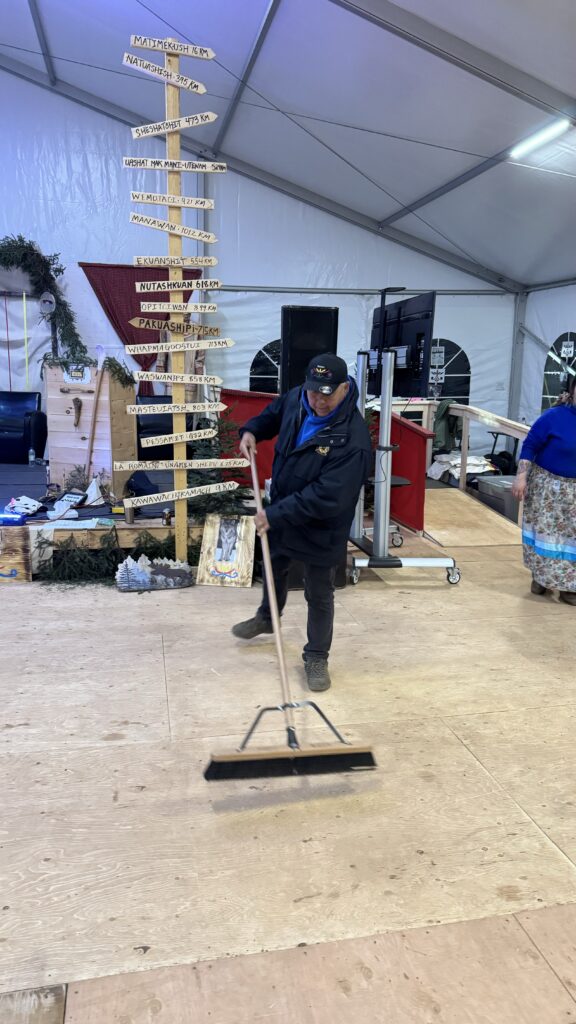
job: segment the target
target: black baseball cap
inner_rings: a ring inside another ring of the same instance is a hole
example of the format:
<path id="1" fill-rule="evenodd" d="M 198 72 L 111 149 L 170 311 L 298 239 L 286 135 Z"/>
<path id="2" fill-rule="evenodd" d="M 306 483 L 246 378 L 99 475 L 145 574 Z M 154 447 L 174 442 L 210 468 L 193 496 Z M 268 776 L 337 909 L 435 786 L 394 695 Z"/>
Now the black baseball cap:
<path id="1" fill-rule="evenodd" d="M 332 353 L 326 353 L 312 359 L 307 367 L 304 385 L 305 390 L 314 391 L 326 395 L 331 395 L 337 388 L 341 384 L 348 380 L 348 369 L 345 360 Z"/>

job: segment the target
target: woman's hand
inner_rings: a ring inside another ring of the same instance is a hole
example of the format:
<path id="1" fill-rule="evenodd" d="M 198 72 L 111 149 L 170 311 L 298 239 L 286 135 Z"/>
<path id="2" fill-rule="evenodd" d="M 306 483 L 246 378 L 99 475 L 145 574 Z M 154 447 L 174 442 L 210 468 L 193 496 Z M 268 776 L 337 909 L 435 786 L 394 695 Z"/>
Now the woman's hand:
<path id="1" fill-rule="evenodd" d="M 528 471 L 522 471 L 518 472 L 512 487 L 512 494 L 517 500 L 522 501 L 524 500 L 527 488 L 528 480 Z"/>

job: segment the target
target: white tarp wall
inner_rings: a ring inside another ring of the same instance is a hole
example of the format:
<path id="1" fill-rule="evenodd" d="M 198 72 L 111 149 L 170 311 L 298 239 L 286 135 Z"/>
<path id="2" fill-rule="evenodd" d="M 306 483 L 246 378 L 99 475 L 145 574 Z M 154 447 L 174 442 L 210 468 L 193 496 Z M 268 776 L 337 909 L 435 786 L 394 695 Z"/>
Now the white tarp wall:
<path id="1" fill-rule="evenodd" d="M 529 337 L 525 335 L 524 342 L 522 384 L 520 412 L 521 419 L 531 424 L 540 414 L 541 410 L 544 370 L 547 353 L 559 336 L 567 332 L 576 332 L 576 285 L 533 292 L 528 296 L 526 311 L 526 327 L 545 343 L 545 347 Z"/>
<path id="2" fill-rule="evenodd" d="M 1 94 L 11 99 L 0 108 L 0 131 L 5 143 L 0 189 L 0 236 L 18 233 L 37 242 L 44 254 L 58 252 L 67 272 L 61 282 L 76 317 L 81 336 L 91 353 L 99 343 L 109 353 L 131 364 L 77 262 L 132 263 L 134 255 L 167 254 L 166 234 L 128 223 L 131 208 L 155 215 L 156 207 L 132 207 L 129 190 L 165 191 L 165 175 L 123 169 L 122 156 L 164 156 L 164 140 L 133 141 L 128 127 L 52 93 L 0 72 Z M 403 286 L 412 290 L 483 290 L 482 281 L 397 245 L 250 180 L 230 174 L 207 176 L 183 174 L 183 193 L 195 196 L 207 185 L 217 204 L 208 224 L 220 241 L 210 249 L 220 259 L 215 274 L 226 284 L 283 288 L 377 289 L 388 286 Z M 246 388 L 251 360 L 261 346 L 279 337 L 280 307 L 285 304 L 337 305 L 340 309 L 339 351 L 349 361 L 367 341 L 375 296 L 281 293 L 223 293 L 218 301 L 221 315 L 212 319 L 238 342 L 234 348 L 211 358 L 211 367 L 222 375 L 227 386 Z M 512 296 L 493 294 L 486 285 L 486 294 L 438 295 L 435 335 L 455 341 L 467 352 L 472 372 L 471 402 L 499 413 L 507 413 L 514 302 Z M 194 243 L 185 241 L 185 253 L 196 254 Z M 193 211 L 186 211 L 186 223 L 194 225 Z"/>

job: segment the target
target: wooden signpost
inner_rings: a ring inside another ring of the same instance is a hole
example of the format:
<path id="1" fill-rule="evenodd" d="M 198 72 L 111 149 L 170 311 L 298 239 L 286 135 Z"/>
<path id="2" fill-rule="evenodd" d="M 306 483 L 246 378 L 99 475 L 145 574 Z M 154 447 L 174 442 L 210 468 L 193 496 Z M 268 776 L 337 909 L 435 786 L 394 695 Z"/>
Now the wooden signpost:
<path id="1" fill-rule="evenodd" d="M 187 471 L 191 469 L 238 468 L 247 466 L 245 459 L 187 459 L 187 441 L 218 436 L 216 429 L 186 430 L 186 416 L 191 413 L 217 414 L 227 407 L 218 401 L 186 402 L 186 388 L 190 384 L 211 387 L 222 383 L 218 376 L 185 373 L 185 352 L 212 349 L 227 349 L 235 343 L 231 338 L 219 338 L 220 329 L 185 321 L 185 315 L 215 313 L 218 305 L 209 302 L 183 303 L 183 292 L 219 290 L 221 282 L 215 279 L 184 280 L 183 270 L 188 267 L 215 267 L 217 258 L 202 255 L 187 257 L 182 254 L 183 237 L 206 244 L 218 241 L 214 233 L 182 224 L 182 209 L 212 210 L 213 200 L 182 196 L 181 173 L 223 173 L 227 165 L 221 161 L 181 160 L 180 135 L 181 130 L 212 124 L 218 116 L 210 111 L 180 116 L 181 89 L 200 95 L 206 91 L 202 84 L 180 73 L 180 56 L 211 60 L 214 56 L 212 49 L 171 39 L 131 35 L 132 47 L 164 53 L 164 67 L 128 53 L 124 55 L 124 64 L 164 82 L 165 96 L 165 120 L 131 128 L 133 139 L 165 136 L 166 158 L 142 158 L 124 157 L 123 164 L 127 169 L 167 171 L 166 191 L 162 192 L 131 191 L 132 202 L 167 206 L 170 219 L 162 219 L 136 213 L 130 215 L 130 222 L 163 231 L 168 234 L 168 256 L 135 256 L 134 266 L 169 268 L 169 281 L 136 282 L 138 293 L 168 292 L 168 302 L 141 302 L 141 311 L 170 313 L 168 321 L 145 316 L 133 318 L 129 323 L 138 329 L 167 332 L 169 340 L 125 346 L 130 355 L 172 352 L 172 373 L 136 371 L 136 380 L 157 381 L 173 386 L 171 404 L 131 405 L 126 410 L 135 415 L 173 413 L 173 433 L 141 439 L 143 448 L 172 443 L 175 457 L 169 461 L 136 461 L 121 464 L 126 470 L 171 468 L 174 472 L 174 491 L 125 499 L 126 507 L 139 507 L 174 500 L 176 559 L 186 561 L 188 536 L 187 501 L 201 494 L 215 494 L 233 490 L 239 485 L 233 481 L 186 488 Z"/>
<path id="2" fill-rule="evenodd" d="M 131 201 L 136 202 L 151 204 L 193 208 L 198 209 L 214 209 L 214 201 L 199 197 L 194 197 L 178 196 L 145 192 L 131 191 Z"/>
<path id="3" fill-rule="evenodd" d="M 166 290 L 174 290 L 173 285 L 174 281 L 158 280 L 153 281 L 141 281 L 135 283 L 136 292 L 150 292 Z M 217 290 L 222 287 L 222 283 L 216 279 L 186 279 L 186 288 L 183 290 Z"/>
<path id="4" fill-rule="evenodd" d="M 176 508 L 178 507 L 177 503 L 202 494 L 212 494 L 221 493 L 234 490 L 239 486 L 237 482 L 233 481 L 229 481 L 201 486 L 192 488 L 188 488 L 155 494 L 146 495 L 130 498 L 124 498 L 124 505 L 128 507 L 138 507 L 170 501 L 176 501 Z"/>

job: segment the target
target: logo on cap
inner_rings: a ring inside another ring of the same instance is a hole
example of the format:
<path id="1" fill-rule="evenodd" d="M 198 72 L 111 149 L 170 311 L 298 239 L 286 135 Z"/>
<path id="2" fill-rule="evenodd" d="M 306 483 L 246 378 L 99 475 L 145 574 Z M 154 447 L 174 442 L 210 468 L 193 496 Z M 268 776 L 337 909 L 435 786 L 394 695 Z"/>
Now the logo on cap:
<path id="1" fill-rule="evenodd" d="M 311 371 L 311 375 L 315 377 L 325 378 L 325 379 L 329 380 L 333 377 L 332 370 L 322 365 L 315 365 Z"/>

